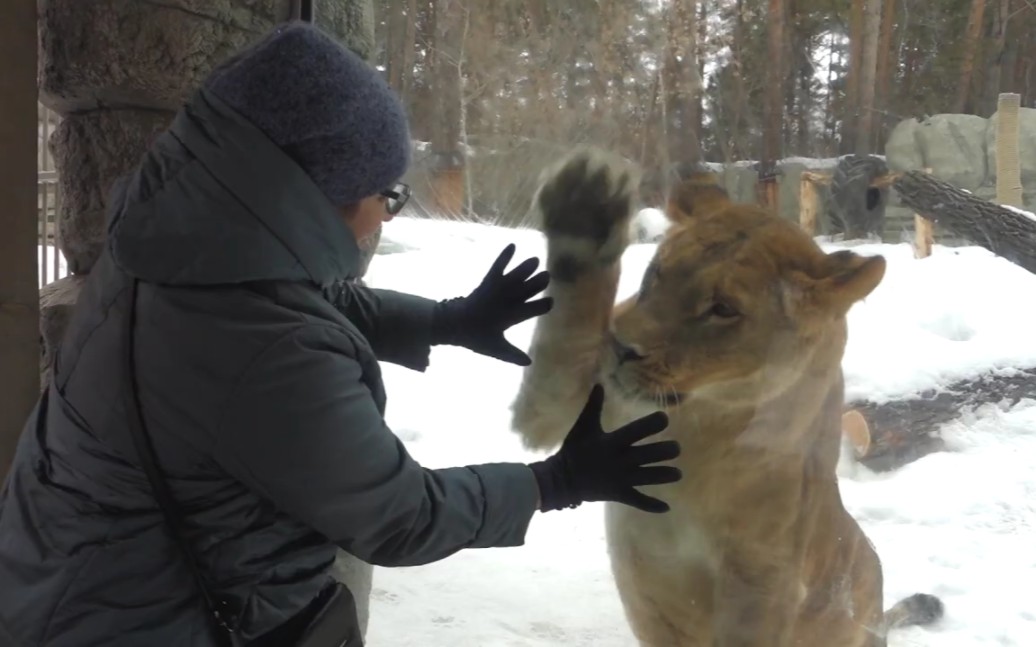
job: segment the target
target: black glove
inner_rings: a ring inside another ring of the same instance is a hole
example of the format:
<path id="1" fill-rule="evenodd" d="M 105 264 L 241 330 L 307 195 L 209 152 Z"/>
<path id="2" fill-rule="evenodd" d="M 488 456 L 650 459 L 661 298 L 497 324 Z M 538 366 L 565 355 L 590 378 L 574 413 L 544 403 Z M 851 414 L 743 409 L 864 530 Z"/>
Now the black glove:
<path id="1" fill-rule="evenodd" d="M 681 453 L 678 443 L 672 440 L 634 446 L 637 442 L 660 432 L 668 426 L 668 417 L 660 411 L 638 419 L 610 433 L 605 433 L 599 423 L 605 393 L 600 385 L 595 385 L 579 418 L 556 454 L 542 462 L 530 464 L 539 485 L 542 511 L 577 507 L 582 501 L 611 501 L 626 504 L 647 512 L 660 513 L 668 511 L 670 507 L 664 502 L 635 490 L 634 486 L 670 483 L 680 480 L 683 474 L 677 467 L 644 465 L 674 459 Z"/>
<path id="2" fill-rule="evenodd" d="M 475 352 L 526 367 L 532 362 L 528 356 L 505 339 L 503 333 L 513 325 L 548 312 L 553 304 L 553 299 L 548 297 L 532 301 L 527 300 L 546 289 L 550 275 L 545 271 L 531 276 L 540 263 L 538 258 L 527 259 L 507 274 L 502 273 L 515 253 L 515 244 L 509 244 L 498 257 L 481 283 L 470 295 L 439 302 L 436 307 L 432 327 L 432 345 L 446 344 L 465 347 Z"/>

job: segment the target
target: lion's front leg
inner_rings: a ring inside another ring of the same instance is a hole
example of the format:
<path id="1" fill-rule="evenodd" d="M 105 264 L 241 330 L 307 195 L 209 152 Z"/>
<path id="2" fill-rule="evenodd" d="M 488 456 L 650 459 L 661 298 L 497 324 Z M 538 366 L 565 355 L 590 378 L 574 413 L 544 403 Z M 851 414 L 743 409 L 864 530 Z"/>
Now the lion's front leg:
<path id="1" fill-rule="evenodd" d="M 529 354 L 533 363 L 525 369 L 519 393 L 512 407 L 514 427 L 528 448 L 547 449 L 559 444 L 578 416 L 595 381 L 617 289 L 621 257 L 628 244 L 628 234 L 638 182 L 635 169 L 622 158 L 599 150 L 581 149 L 544 173 L 532 207 L 547 238 L 547 266 L 552 278 L 546 294 L 554 298 L 554 309 L 537 320 Z"/>
<path id="2" fill-rule="evenodd" d="M 797 571 L 789 569 L 787 563 L 768 563 L 753 556 L 735 553 L 725 557 L 718 579 L 715 596 L 716 610 L 714 637 L 716 647 L 789 647 L 794 644 L 793 640 L 795 623 L 801 603 L 802 594 Z"/>

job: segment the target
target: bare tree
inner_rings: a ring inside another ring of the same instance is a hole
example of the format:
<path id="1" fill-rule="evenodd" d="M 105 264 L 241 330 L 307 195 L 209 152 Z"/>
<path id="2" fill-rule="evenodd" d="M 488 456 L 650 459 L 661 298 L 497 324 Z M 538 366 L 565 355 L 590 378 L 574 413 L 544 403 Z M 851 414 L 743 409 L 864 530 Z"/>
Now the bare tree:
<path id="1" fill-rule="evenodd" d="M 842 117 L 842 149 L 843 153 L 849 153 L 856 142 L 856 134 L 860 112 L 860 74 L 862 66 L 863 40 L 863 30 L 866 0 L 851 0 L 849 26 L 849 44 L 848 69 L 845 78 L 845 96 L 844 109 Z"/>
<path id="2" fill-rule="evenodd" d="M 889 101 L 895 57 L 894 44 L 896 28 L 896 19 L 897 4 L 896 0 L 884 0 L 882 10 L 882 18 L 877 55 L 875 106 L 883 115 L 888 113 Z M 877 127 L 875 135 L 876 145 L 873 151 L 881 152 L 883 147 L 885 127 Z"/>
<path id="3" fill-rule="evenodd" d="M 435 0 L 434 13 L 434 45 L 432 49 L 432 60 L 434 84 L 433 98 L 435 109 L 435 126 L 431 134 L 432 162 L 430 181 L 431 196 L 436 210 L 444 216 L 457 217 L 462 213 L 464 202 L 464 175 L 465 157 L 459 147 L 460 133 L 461 86 L 458 65 L 461 55 L 461 41 L 464 25 L 464 12 L 461 0 Z"/>
<path id="4" fill-rule="evenodd" d="M 663 125 L 667 156 L 671 163 L 694 164 L 700 161 L 700 145 L 699 138 L 702 120 L 700 99 L 701 91 L 701 80 L 698 76 L 697 29 L 697 0 L 673 0 L 668 9 L 666 46 L 663 67 L 665 89 L 664 96 L 665 118 Z"/>
<path id="5" fill-rule="evenodd" d="M 855 153 L 860 154 L 868 154 L 872 151 L 875 104 L 876 75 L 878 42 L 880 29 L 882 0 L 866 0 L 862 34 L 860 71 L 858 92 L 860 108 L 859 118 L 856 125 L 856 138 Z"/>
<path id="6" fill-rule="evenodd" d="M 960 71 L 960 77 L 954 111 L 960 113 L 967 111 L 969 107 L 976 57 L 984 22 L 985 0 L 972 0 L 964 40 Z"/>
<path id="7" fill-rule="evenodd" d="M 388 14 L 387 19 L 388 32 L 387 43 L 387 74 L 389 83 L 401 97 L 407 98 L 413 82 L 416 36 L 417 0 L 389 0 L 385 3 Z"/>
<path id="8" fill-rule="evenodd" d="M 780 158 L 783 138 L 783 86 L 786 76 L 782 62 L 784 50 L 785 7 L 783 0 L 770 0 L 768 16 L 768 51 L 770 63 L 773 67 L 765 93 L 765 110 L 762 154 L 759 165 L 760 201 L 774 211 L 778 210 L 777 179 L 777 162 Z"/>

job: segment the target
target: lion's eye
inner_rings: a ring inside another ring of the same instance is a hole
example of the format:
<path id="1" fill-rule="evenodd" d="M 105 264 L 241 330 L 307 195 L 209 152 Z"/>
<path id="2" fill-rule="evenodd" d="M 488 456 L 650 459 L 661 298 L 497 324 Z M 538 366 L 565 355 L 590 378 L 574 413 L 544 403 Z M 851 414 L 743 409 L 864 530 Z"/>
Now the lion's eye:
<path id="1" fill-rule="evenodd" d="M 715 302 L 710 310 L 710 314 L 721 319 L 730 319 L 738 317 L 740 314 L 738 311 L 728 304 L 720 301 Z"/>

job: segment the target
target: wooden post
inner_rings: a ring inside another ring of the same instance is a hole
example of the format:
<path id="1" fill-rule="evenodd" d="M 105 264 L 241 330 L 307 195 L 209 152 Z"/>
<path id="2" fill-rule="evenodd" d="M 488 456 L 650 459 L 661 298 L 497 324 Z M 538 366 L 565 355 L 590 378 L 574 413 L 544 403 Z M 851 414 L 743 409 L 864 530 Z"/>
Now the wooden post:
<path id="1" fill-rule="evenodd" d="M 934 242 L 934 226 L 932 222 L 915 213 L 914 217 L 915 223 L 915 241 L 914 246 L 915 258 L 926 258 L 931 255 Z M 932 169 L 925 167 L 924 172 L 928 174 L 932 174 Z"/>
<path id="2" fill-rule="evenodd" d="M 806 233 L 812 236 L 816 236 L 816 228 L 818 193 L 812 174 L 808 172 L 803 172 L 800 181 L 800 225 Z"/>
<path id="3" fill-rule="evenodd" d="M 776 215 L 780 216 L 779 189 L 778 179 L 780 174 L 777 161 L 762 161 L 757 164 L 757 203 L 768 209 Z"/>
<path id="4" fill-rule="evenodd" d="M 996 139 L 996 200 L 1001 204 L 1023 209 L 1019 153 L 1019 119 L 1020 95 L 1012 93 L 1000 93 L 998 100 Z"/>
<path id="5" fill-rule="evenodd" d="M 37 47 L 37 0 L 5 0 L 4 20 L 0 20 L 0 104 L 0 252 L 0 482 L 5 478 L 19 437 L 27 417 L 39 396 L 40 349 L 38 276 L 37 147 L 38 134 Z"/>

